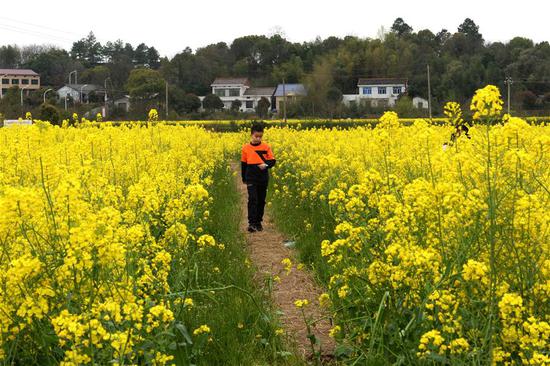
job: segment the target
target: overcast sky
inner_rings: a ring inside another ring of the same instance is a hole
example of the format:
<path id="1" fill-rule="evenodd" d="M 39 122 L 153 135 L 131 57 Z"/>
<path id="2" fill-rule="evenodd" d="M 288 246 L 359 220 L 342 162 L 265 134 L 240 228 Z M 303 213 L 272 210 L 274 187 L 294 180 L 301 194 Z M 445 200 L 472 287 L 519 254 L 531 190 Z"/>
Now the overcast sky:
<path id="1" fill-rule="evenodd" d="M 85 2 L 64 0 L 51 1 L 37 0 L 14 1 L 2 0 L 0 4 L 0 45 L 11 44 L 23 45 L 48 43 L 57 45 L 70 50 L 72 42 L 84 37 L 91 29 L 101 43 L 119 39 L 136 45 L 142 42 L 157 48 L 161 54 L 171 57 L 188 46 L 193 49 L 223 40 L 229 44 L 236 37 L 253 34 L 272 34 L 277 30 L 282 31 L 290 41 L 299 42 L 314 40 L 318 36 L 325 38 L 332 35 L 341 36 L 375 37 L 381 26 L 389 30 L 395 18 L 401 17 L 416 30 L 428 28 L 435 33 L 444 28 L 453 33 L 466 17 L 474 19 L 486 41 L 507 41 L 516 35 L 530 38 L 537 42 L 550 40 L 549 12 L 550 0 L 503 1 L 488 0 L 426 1 L 396 0 L 375 1 L 371 0 L 319 0 L 315 1 L 285 0 L 263 1 L 259 0 L 147 1 L 97 0 Z"/>

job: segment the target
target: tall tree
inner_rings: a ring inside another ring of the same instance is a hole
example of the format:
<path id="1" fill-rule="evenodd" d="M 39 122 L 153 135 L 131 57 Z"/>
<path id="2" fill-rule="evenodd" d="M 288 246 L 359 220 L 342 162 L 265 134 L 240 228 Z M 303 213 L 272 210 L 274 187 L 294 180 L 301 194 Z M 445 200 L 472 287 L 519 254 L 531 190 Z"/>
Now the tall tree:
<path id="1" fill-rule="evenodd" d="M 90 32 L 87 37 L 81 39 L 81 40 L 74 42 L 71 51 L 71 56 L 75 59 L 80 61 L 87 66 L 92 66 L 97 64 L 103 61 L 103 48 L 100 42 L 98 42 L 93 32 Z"/>
<path id="2" fill-rule="evenodd" d="M 21 62 L 21 52 L 18 46 L 13 45 L 9 45 L 0 47 L 0 68 L 15 68 L 19 66 Z"/>
<path id="3" fill-rule="evenodd" d="M 413 28 L 406 23 L 405 22 L 400 16 L 399 18 L 395 19 L 395 20 L 391 28 L 391 31 L 395 33 L 399 36 L 402 36 L 407 34 L 411 34 L 413 30 Z"/>
<path id="4" fill-rule="evenodd" d="M 149 99 L 158 96 L 164 96 L 165 82 L 161 75 L 158 71 L 152 70 L 145 68 L 139 68 L 131 71 L 128 79 L 127 88 L 132 99 Z"/>
<path id="5" fill-rule="evenodd" d="M 23 66 L 31 69 L 40 74 L 41 78 L 41 84 L 57 88 L 68 82 L 68 74 L 75 69 L 81 71 L 85 70 L 78 61 L 73 60 L 65 50 L 55 48 L 51 48 L 43 52 L 35 55 Z"/>

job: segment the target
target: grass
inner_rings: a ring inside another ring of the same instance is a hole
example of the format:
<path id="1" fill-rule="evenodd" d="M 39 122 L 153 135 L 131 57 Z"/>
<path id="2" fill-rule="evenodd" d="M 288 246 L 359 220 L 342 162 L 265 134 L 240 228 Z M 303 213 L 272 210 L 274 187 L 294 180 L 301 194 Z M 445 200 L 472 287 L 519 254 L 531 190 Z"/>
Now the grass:
<path id="1" fill-rule="evenodd" d="M 218 242 L 225 244 L 225 250 L 208 255 L 209 268 L 219 268 L 219 273 L 199 274 L 193 288 L 212 289 L 198 292 L 193 295 L 198 309 L 188 314 L 183 314 L 181 320 L 187 324 L 208 324 L 212 331 L 212 341 L 205 348 L 204 353 L 193 355 L 184 347 L 178 349 L 177 364 L 185 364 L 187 358 L 193 360 L 196 365 L 294 365 L 300 363 L 293 354 L 287 351 L 283 339 L 275 334 L 278 325 L 277 316 L 267 295 L 253 280 L 254 268 L 245 261 L 247 257 L 244 244 L 244 236 L 240 229 L 241 212 L 239 195 L 231 171 L 227 168 L 220 168 L 215 176 L 216 182 L 212 192 L 213 202 L 210 212 L 210 219 L 204 230 L 215 237 Z M 208 305 L 201 306 L 201 301 Z"/>
<path id="2" fill-rule="evenodd" d="M 328 266 L 325 260 L 321 255 L 321 243 L 324 239 L 335 240 L 333 232 L 336 224 L 328 212 L 328 205 L 319 202 L 311 203 L 314 205 L 304 204 L 296 205 L 295 202 L 291 202 L 277 199 L 270 194 L 268 198 L 271 203 L 271 210 L 275 222 L 278 228 L 288 237 L 295 241 L 299 259 L 303 263 L 313 269 L 318 281 L 323 284 L 327 284 L 330 276 Z M 307 231 L 304 218 L 307 218 L 311 228 Z"/>

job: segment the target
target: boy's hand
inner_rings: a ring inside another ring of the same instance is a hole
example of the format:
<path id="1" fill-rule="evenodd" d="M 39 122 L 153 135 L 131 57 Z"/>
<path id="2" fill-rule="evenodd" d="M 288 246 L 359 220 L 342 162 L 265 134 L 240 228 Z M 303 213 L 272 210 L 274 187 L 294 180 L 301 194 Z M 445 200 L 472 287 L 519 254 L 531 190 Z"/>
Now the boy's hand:
<path id="1" fill-rule="evenodd" d="M 268 165 L 265 163 L 261 164 L 260 163 L 259 168 L 262 170 L 264 170 L 268 168 Z"/>

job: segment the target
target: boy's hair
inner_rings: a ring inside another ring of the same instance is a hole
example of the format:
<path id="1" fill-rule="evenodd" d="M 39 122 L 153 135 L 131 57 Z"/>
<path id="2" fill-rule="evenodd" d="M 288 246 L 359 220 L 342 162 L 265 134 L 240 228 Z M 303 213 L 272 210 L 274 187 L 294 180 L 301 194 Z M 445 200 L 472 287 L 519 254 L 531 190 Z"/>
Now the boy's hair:
<path id="1" fill-rule="evenodd" d="M 251 134 L 253 134 L 255 132 L 264 132 L 264 124 L 261 122 L 253 122 L 252 125 L 251 130 Z"/>

